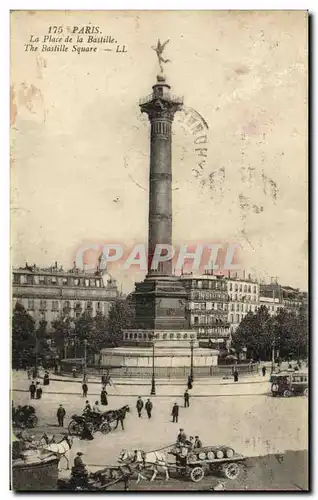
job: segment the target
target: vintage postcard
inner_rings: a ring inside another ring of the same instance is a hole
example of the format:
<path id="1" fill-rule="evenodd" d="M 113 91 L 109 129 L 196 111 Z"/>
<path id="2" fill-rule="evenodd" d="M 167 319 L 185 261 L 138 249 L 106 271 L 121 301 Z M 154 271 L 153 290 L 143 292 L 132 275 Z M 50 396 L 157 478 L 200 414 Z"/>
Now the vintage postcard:
<path id="1" fill-rule="evenodd" d="M 11 11 L 11 146 L 12 338 L 11 488 L 16 491 L 243 491 L 309 491 L 308 469 L 308 256 L 308 12 L 299 11 L 30 11 Z"/>

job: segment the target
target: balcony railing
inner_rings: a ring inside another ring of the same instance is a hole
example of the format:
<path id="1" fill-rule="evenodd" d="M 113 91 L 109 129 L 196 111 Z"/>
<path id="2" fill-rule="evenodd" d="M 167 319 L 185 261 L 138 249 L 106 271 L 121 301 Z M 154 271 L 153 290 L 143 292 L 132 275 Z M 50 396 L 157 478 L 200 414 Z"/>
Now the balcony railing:
<path id="1" fill-rule="evenodd" d="M 154 100 L 161 99 L 161 100 L 173 103 L 182 105 L 183 103 L 183 97 L 178 96 L 171 94 L 168 92 L 164 92 L 161 94 L 154 92 L 139 100 L 139 104 L 140 106 L 148 103 Z"/>

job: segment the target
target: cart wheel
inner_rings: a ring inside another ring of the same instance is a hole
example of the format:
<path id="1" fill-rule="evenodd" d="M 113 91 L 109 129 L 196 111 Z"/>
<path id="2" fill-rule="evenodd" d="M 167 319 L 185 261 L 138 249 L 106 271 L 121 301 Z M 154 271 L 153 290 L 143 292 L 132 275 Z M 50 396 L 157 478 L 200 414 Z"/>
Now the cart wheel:
<path id="1" fill-rule="evenodd" d="M 234 463 L 229 463 L 224 465 L 222 468 L 222 470 L 224 474 L 227 479 L 235 480 L 239 475 L 240 473 L 240 467 L 237 463 L 233 462 Z"/>
<path id="2" fill-rule="evenodd" d="M 304 396 L 308 397 L 308 388 L 306 388 L 303 393 Z"/>
<path id="3" fill-rule="evenodd" d="M 106 422 L 104 422 L 100 427 L 99 429 L 101 433 L 106 435 L 107 434 L 111 431 L 111 429 L 110 425 Z"/>
<path id="4" fill-rule="evenodd" d="M 291 397 L 292 395 L 291 391 L 287 390 L 285 390 L 283 394 L 284 397 Z"/>
<path id="5" fill-rule="evenodd" d="M 190 473 L 191 480 L 194 482 L 198 482 L 202 480 L 204 476 L 204 471 L 202 467 L 196 467 L 192 469 Z"/>
<path id="6" fill-rule="evenodd" d="M 79 423 L 74 420 L 72 420 L 69 425 L 68 427 L 68 431 L 70 435 L 79 435 L 81 434 L 83 430 L 83 426 Z"/>

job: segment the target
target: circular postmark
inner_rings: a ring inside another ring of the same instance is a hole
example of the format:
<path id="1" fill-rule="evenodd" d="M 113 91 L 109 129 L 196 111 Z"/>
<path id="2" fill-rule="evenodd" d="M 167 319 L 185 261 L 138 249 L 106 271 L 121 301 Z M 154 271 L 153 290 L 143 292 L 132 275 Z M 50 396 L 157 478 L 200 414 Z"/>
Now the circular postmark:
<path id="1" fill-rule="evenodd" d="M 207 123 L 203 116 L 197 111 L 190 107 L 183 106 L 182 110 L 176 113 L 172 129 L 172 190 L 177 191 L 188 177 L 192 176 L 196 179 L 201 180 L 206 165 L 208 156 L 208 142 L 209 128 Z M 132 125 L 134 132 L 131 143 L 127 148 L 123 157 L 124 167 L 129 178 L 136 186 L 143 190 L 148 191 L 149 151 L 150 124 L 147 116 L 140 113 Z"/>

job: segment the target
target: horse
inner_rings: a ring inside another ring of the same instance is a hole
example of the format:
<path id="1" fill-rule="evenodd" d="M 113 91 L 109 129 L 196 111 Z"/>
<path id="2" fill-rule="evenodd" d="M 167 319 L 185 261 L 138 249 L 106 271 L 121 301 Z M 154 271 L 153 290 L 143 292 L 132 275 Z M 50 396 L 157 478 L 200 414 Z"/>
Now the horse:
<path id="1" fill-rule="evenodd" d="M 147 468 L 153 470 L 153 474 L 150 481 L 153 481 L 156 477 L 158 473 L 160 468 L 164 471 L 166 476 L 166 480 L 169 480 L 170 478 L 168 470 L 168 466 L 166 457 L 164 453 L 156 451 L 152 452 L 145 452 L 141 450 L 130 451 L 123 449 L 119 456 L 118 463 L 131 464 L 131 465 L 136 464 L 138 467 L 138 474 L 137 483 L 139 483 L 140 479 L 148 479 L 141 474 L 140 469 Z"/>
<path id="2" fill-rule="evenodd" d="M 70 435 L 65 434 L 59 443 L 52 442 L 43 446 L 42 450 L 44 451 L 51 452 L 51 453 L 56 455 L 59 459 L 65 458 L 66 462 L 67 462 L 67 466 L 66 470 L 69 470 L 69 460 L 66 454 L 69 452 L 72 447 L 73 441 L 72 437 L 68 436 Z"/>
<path id="3" fill-rule="evenodd" d="M 123 422 L 126 416 L 126 413 L 131 411 L 129 405 L 126 405 L 124 406 L 118 410 L 115 410 L 112 418 L 115 420 L 116 418 L 116 425 L 113 429 L 117 429 L 120 421 L 122 429 L 123 431 L 124 429 Z"/>

